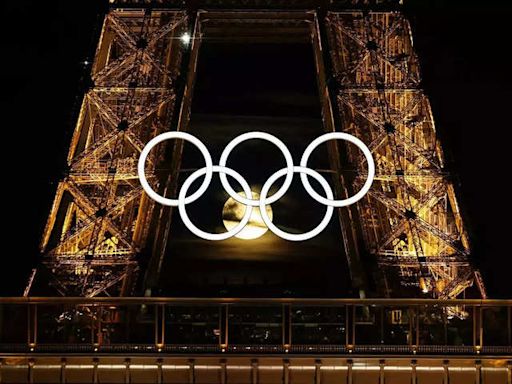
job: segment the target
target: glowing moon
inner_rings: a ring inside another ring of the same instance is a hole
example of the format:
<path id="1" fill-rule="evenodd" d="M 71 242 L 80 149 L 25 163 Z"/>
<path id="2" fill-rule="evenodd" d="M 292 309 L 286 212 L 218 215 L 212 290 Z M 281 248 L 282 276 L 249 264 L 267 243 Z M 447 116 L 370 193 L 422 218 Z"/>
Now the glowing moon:
<path id="1" fill-rule="evenodd" d="M 258 207 L 253 207 L 253 209 L 248 224 L 235 236 L 238 238 L 247 240 L 259 238 L 269 230 L 263 221 Z M 241 220 L 245 211 L 245 205 L 242 204 L 230 197 L 224 205 L 222 213 L 223 223 L 226 229 L 229 230 L 237 225 Z M 274 217 L 270 205 L 266 205 L 266 209 L 267 213 L 271 220 Z M 252 191 L 253 199 L 259 199 L 260 195 Z M 240 195 L 245 197 L 244 192 L 239 192 Z"/>

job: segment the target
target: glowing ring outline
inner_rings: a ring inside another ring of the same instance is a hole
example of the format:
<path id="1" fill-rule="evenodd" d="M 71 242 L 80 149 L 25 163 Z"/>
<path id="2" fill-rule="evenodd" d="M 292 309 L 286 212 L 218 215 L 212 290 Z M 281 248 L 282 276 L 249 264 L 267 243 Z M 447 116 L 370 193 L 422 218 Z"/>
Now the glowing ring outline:
<path id="1" fill-rule="evenodd" d="M 148 142 L 141 153 L 137 168 L 138 173 L 141 184 L 146 193 L 154 200 L 165 206 L 178 206 L 183 220 L 188 229 L 199 237 L 211 240 L 222 240 L 234 236 L 243 229 L 248 222 L 253 206 L 259 206 L 261 215 L 268 229 L 281 238 L 292 241 L 302 241 L 312 238 L 324 230 L 332 217 L 333 207 L 341 207 L 355 203 L 365 195 L 372 185 L 375 173 L 375 166 L 373 158 L 369 149 L 361 140 L 349 134 L 340 132 L 332 132 L 320 136 L 310 143 L 302 155 L 300 166 L 294 166 L 292 157 L 288 149 L 281 140 L 270 134 L 262 132 L 251 132 L 243 134 L 232 140 L 224 150 L 221 157 L 221 161 L 224 165 L 213 166 L 211 155 L 205 145 L 194 136 L 184 132 L 171 131 L 160 134 Z M 323 142 L 338 138 L 355 144 L 363 153 L 368 163 L 368 177 L 360 191 L 353 196 L 343 200 L 334 200 L 332 191 L 326 180 L 317 172 L 307 167 L 307 163 L 311 154 L 315 148 Z M 185 180 L 186 186 L 185 191 L 180 190 L 178 199 L 168 199 L 156 193 L 148 183 L 145 174 L 145 163 L 152 148 L 163 141 L 176 138 L 188 141 L 195 145 L 203 155 L 205 162 L 205 167 L 196 171 Z M 189 219 L 185 209 L 185 205 L 195 201 L 202 196 L 211 183 L 214 170 L 219 173 L 223 186 L 228 194 L 237 201 L 245 205 L 247 209 L 241 222 L 229 231 L 219 234 L 213 234 L 205 232 L 196 227 Z M 271 142 L 281 150 L 288 166 L 276 172 L 265 182 L 259 200 L 252 200 L 252 192 L 246 180 L 234 170 L 225 166 L 228 156 L 235 146 L 242 142 L 254 138 L 264 139 Z M 266 206 L 280 199 L 287 191 L 292 181 L 294 173 L 300 173 L 302 183 L 309 195 L 318 202 L 327 206 L 326 214 L 319 225 L 311 231 L 301 234 L 292 234 L 282 231 L 273 224 L 266 211 Z M 241 196 L 232 189 L 227 179 L 226 173 L 235 178 L 242 186 L 247 198 Z M 193 181 L 203 174 L 207 175 L 199 188 L 192 196 L 184 197 Z M 326 191 L 327 199 L 320 195 L 310 186 L 308 175 L 316 179 Z M 285 181 L 279 190 L 275 194 L 268 198 L 266 196 L 272 184 L 285 174 Z"/>
<path id="2" fill-rule="evenodd" d="M 193 224 L 186 211 L 186 207 L 185 196 L 191 184 L 199 177 L 207 172 L 206 166 L 194 172 L 186 179 L 181 188 L 178 199 L 179 203 L 178 207 L 181 219 L 185 225 L 192 233 L 201 238 L 213 241 L 225 240 L 234 236 L 244 229 L 251 217 L 253 206 L 246 206 L 243 218 L 236 226 L 226 232 L 220 233 L 211 233 L 203 231 Z M 239 182 L 246 196 L 252 199 L 252 192 L 250 187 L 246 180 L 237 172 L 229 168 L 217 165 L 212 167 L 212 171 L 221 174 L 227 174 L 233 177 L 237 181 Z"/>
<path id="3" fill-rule="evenodd" d="M 137 170 L 141 185 L 147 194 L 154 200 L 163 205 L 175 207 L 179 205 L 179 200 L 166 198 L 155 192 L 148 183 L 145 173 L 145 164 L 150 151 L 157 145 L 163 141 L 174 139 L 181 139 L 189 142 L 196 146 L 200 151 L 204 158 L 205 162 L 206 175 L 204 180 L 198 190 L 191 195 L 185 198 L 185 203 L 188 204 L 195 201 L 202 196 L 209 186 L 211 182 L 213 174 L 213 162 L 210 153 L 204 144 L 194 136 L 188 133 L 179 131 L 171 131 L 169 132 L 165 132 L 155 137 L 148 142 L 142 151 L 138 163 Z"/>
<path id="4" fill-rule="evenodd" d="M 293 179 L 293 167 L 294 167 L 292 155 L 284 143 L 276 137 L 266 132 L 255 131 L 241 134 L 235 138 L 226 146 L 221 155 L 219 162 L 219 166 L 226 166 L 228 157 L 232 150 L 238 145 L 248 140 L 255 139 L 265 140 L 277 146 L 281 151 L 285 158 L 287 171 L 285 181 L 279 190 L 270 197 L 264 201 L 264 205 L 269 205 L 280 199 L 288 190 Z M 221 183 L 228 195 L 238 202 L 246 205 L 255 207 L 260 205 L 259 200 L 248 199 L 245 197 L 241 196 L 233 190 L 225 174 L 221 173 L 219 174 Z"/>
<path id="5" fill-rule="evenodd" d="M 312 188 L 307 176 L 305 173 L 301 173 L 300 177 L 304 187 L 310 196 L 318 202 L 324 205 L 336 207 L 344 207 L 355 203 L 361 199 L 369 190 L 373 182 L 375 174 L 375 164 L 371 153 L 368 147 L 358 138 L 347 133 L 341 132 L 331 132 L 320 136 L 311 142 L 305 150 L 302 156 L 300 163 L 301 167 L 307 168 L 307 163 L 312 152 L 319 145 L 327 141 L 339 139 L 347 141 L 357 146 L 363 153 L 367 161 L 368 169 L 368 176 L 362 188 L 354 195 L 346 199 L 339 200 L 327 199 L 320 195 Z"/>
<path id="6" fill-rule="evenodd" d="M 332 217 L 334 209 L 333 206 L 328 205 L 323 219 L 313 230 L 299 234 L 291 234 L 280 229 L 272 222 L 267 213 L 265 208 L 264 199 L 270 188 L 276 180 L 283 176 L 288 171 L 285 167 L 270 176 L 263 186 L 260 195 L 260 203 L 259 207 L 261 216 L 265 224 L 272 233 L 279 237 L 289 241 L 304 241 L 315 237 L 325 229 L 329 223 Z M 313 177 L 319 182 L 324 189 L 328 198 L 333 199 L 333 192 L 325 178 L 313 169 L 297 166 L 293 166 L 293 172 L 296 173 L 305 174 Z"/>

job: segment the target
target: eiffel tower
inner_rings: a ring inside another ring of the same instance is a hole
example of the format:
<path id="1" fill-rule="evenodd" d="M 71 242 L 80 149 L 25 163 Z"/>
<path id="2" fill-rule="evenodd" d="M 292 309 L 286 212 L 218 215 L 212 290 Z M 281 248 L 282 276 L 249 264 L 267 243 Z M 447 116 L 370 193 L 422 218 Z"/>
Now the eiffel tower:
<path id="1" fill-rule="evenodd" d="M 487 297 L 480 274 L 471 264 L 471 249 L 453 185 L 444 165 L 443 151 L 437 135 L 428 98 L 422 90 L 418 56 L 414 52 L 410 25 L 400 10 L 399 1 L 337 1 L 319 3 L 305 0 L 289 1 L 174 1 L 110 0 L 110 9 L 105 17 L 91 72 L 90 88 L 84 96 L 68 155 L 68 173 L 58 186 L 41 242 L 42 262 L 30 279 L 26 294 L 37 292 L 47 283 L 62 296 L 127 296 L 143 290 L 142 275 L 147 281 L 158 280 L 172 224 L 170 209 L 155 204 L 142 190 L 137 174 L 136 165 L 142 149 L 152 137 L 169 130 L 189 131 L 197 69 L 201 62 L 200 49 L 204 42 L 222 36 L 239 39 L 308 39 L 313 51 L 323 132 L 343 131 L 360 138 L 370 149 L 376 163 L 376 177 L 370 192 L 354 206 L 337 209 L 340 223 L 339 240 L 345 251 L 352 286 L 360 292 L 384 297 L 425 295 L 443 299 L 457 298 L 473 287 L 473 296 Z M 329 148 L 329 160 L 337 196 L 347 196 L 358 190 L 365 178 L 366 167 L 362 154 L 354 148 L 340 146 Z M 183 144 L 152 151 L 145 168 L 153 188 L 162 191 L 176 191 L 183 155 Z"/>

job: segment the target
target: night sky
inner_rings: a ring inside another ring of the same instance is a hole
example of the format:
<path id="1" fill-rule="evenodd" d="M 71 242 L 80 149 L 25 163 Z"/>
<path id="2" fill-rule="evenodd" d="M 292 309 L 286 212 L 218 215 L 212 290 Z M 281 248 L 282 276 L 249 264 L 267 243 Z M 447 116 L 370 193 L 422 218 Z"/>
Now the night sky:
<path id="1" fill-rule="evenodd" d="M 438 132 L 443 142 L 448 168 L 453 175 L 466 224 L 472 239 L 475 262 L 481 268 L 491 297 L 512 297 L 510 275 L 512 268 L 509 238 L 510 197 L 506 185 L 509 161 L 510 102 L 512 98 L 509 52 L 512 35 L 509 22 L 512 10 L 505 2 L 496 0 L 487 2 L 407 0 L 405 10 L 411 21 L 415 46 L 422 65 L 423 86 L 431 102 Z M 4 167 L 7 171 L 4 181 L 3 249 L 0 273 L 0 296 L 21 295 L 31 268 L 36 265 L 38 258 L 38 244 L 58 181 L 64 175 L 66 155 L 89 69 L 83 62 L 92 59 L 101 24 L 102 14 L 108 7 L 105 0 L 82 0 L 45 2 L 17 0 L 3 4 L 2 13 L 5 19 L 16 21 L 15 27 L 4 27 L 3 63 L 8 67 L 1 72 L 3 88 L 1 104 L 4 108 L 2 123 L 4 150 Z"/>
<path id="2" fill-rule="evenodd" d="M 233 42 L 225 33 L 214 34 L 205 27 L 205 40 L 200 48 L 196 79 L 191 110 L 190 132 L 207 144 L 214 161 L 218 160 L 224 148 L 232 138 L 249 131 L 265 131 L 282 140 L 289 149 L 295 164 L 299 164 L 301 155 L 308 144 L 323 133 L 312 45 L 309 41 L 306 27 L 294 43 Z M 260 238 L 249 241 L 233 238 L 219 242 L 203 240 L 190 233 L 175 210 L 164 263 L 156 295 L 235 296 L 263 296 L 326 297 L 354 296 L 340 233 L 340 227 L 336 212 L 325 230 L 315 238 L 302 242 L 292 242 L 281 239 L 270 232 Z M 302 186 L 300 179 L 296 175 L 287 193 L 272 206 L 274 224 L 288 233 L 304 233 L 314 228 L 323 218 L 326 208 L 310 198 Z M 252 139 L 236 147 L 229 157 L 227 165 L 238 171 L 250 183 L 252 190 L 258 192 L 269 177 L 284 166 L 283 157 L 272 143 Z M 189 214 L 204 230 L 214 233 L 225 231 L 221 218 L 222 207 L 229 197 L 216 177 L 200 200 L 187 206 Z M 185 143 L 182 169 L 197 169 L 204 163 L 197 150 Z M 309 164 L 314 169 L 331 169 L 325 144 L 314 151 Z M 271 195 L 283 184 L 282 178 L 276 182 Z M 332 180 L 332 174 L 322 173 L 326 180 Z M 191 172 L 182 172 L 183 180 Z"/>

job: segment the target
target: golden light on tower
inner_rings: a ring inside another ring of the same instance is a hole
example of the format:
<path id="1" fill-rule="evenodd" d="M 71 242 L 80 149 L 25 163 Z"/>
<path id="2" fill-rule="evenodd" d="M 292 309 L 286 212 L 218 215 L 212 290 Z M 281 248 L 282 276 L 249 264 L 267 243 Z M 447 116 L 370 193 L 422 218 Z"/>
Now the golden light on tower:
<path id="1" fill-rule="evenodd" d="M 258 207 L 254 207 L 252 211 L 250 219 L 247 225 L 235 236 L 240 239 L 249 240 L 256 239 L 264 235 L 268 230 L 262 218 Z M 238 202 L 234 199 L 230 197 L 224 205 L 222 213 L 223 223 L 226 229 L 229 230 L 235 227 L 242 219 L 245 212 L 246 206 Z M 269 217 L 273 220 L 272 208 L 267 204 L 266 210 Z M 259 193 L 252 191 L 253 199 L 259 199 Z M 242 196 L 246 196 L 241 192 L 238 193 Z"/>

